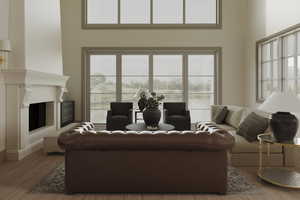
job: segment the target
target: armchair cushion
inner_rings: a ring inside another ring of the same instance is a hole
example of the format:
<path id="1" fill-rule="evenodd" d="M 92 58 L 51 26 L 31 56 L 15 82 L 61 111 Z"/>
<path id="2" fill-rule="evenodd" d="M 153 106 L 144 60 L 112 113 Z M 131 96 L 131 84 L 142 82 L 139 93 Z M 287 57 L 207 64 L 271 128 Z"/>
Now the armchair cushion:
<path id="1" fill-rule="evenodd" d="M 175 103 L 165 103 L 164 106 L 164 110 L 165 108 L 168 112 L 168 115 L 186 115 L 186 110 L 185 103 L 179 103 L 173 102 Z"/>
<path id="2" fill-rule="evenodd" d="M 180 120 L 178 121 L 183 121 L 187 120 L 187 117 L 182 115 L 170 115 L 166 118 L 169 118 L 167 119 L 171 121 L 173 119 L 177 121 Z"/>
<path id="3" fill-rule="evenodd" d="M 111 118 L 111 120 L 115 121 L 119 120 L 124 121 L 125 120 L 129 120 L 128 116 L 122 115 L 113 115 Z"/>
<path id="4" fill-rule="evenodd" d="M 132 103 L 126 103 L 122 102 L 122 103 L 117 102 L 113 102 L 112 101 L 111 106 L 112 115 L 124 115 L 128 116 L 129 115 L 129 111 L 132 110 L 133 106 Z"/>

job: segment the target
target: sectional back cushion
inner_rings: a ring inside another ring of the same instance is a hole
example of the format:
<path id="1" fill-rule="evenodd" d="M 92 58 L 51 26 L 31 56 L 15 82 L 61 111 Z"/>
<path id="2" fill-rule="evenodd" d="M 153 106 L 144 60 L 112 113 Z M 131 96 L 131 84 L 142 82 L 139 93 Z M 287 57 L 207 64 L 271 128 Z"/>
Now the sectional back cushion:
<path id="1" fill-rule="evenodd" d="M 223 106 L 216 108 L 216 112 L 215 110 L 213 117 L 212 115 L 212 121 L 213 121 L 217 124 L 222 124 L 224 121 L 227 115 L 228 111 L 228 110 L 227 106 Z"/>
<path id="2" fill-rule="evenodd" d="M 244 109 L 243 107 L 235 106 L 228 106 L 228 111 L 227 115 L 225 119 L 225 123 L 230 125 L 236 128 L 238 128 L 241 122 L 242 117 L 243 115 Z"/>
<path id="3" fill-rule="evenodd" d="M 237 131 L 237 134 L 243 137 L 249 142 L 253 142 L 257 140 L 257 135 L 264 133 L 267 129 L 269 124 L 269 120 L 253 112 L 246 117 L 240 125 Z"/>

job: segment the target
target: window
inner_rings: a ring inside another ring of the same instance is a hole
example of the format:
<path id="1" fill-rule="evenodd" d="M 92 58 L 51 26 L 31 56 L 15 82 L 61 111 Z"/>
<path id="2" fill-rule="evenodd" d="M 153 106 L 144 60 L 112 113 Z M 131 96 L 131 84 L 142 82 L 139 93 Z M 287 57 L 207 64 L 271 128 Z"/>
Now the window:
<path id="1" fill-rule="evenodd" d="M 300 45 L 300 33 L 299 24 L 298 26 L 283 31 L 268 38 L 262 40 L 257 43 L 258 52 L 257 83 L 257 100 L 262 101 L 268 97 L 273 91 L 287 91 L 295 93 L 300 95 L 300 55 L 299 51 Z"/>
<path id="2" fill-rule="evenodd" d="M 118 5 L 118 0 L 88 0 L 88 14 L 87 20 L 88 18 L 88 24 L 117 24 L 118 22 L 118 9 L 117 11 Z"/>
<path id="3" fill-rule="evenodd" d="M 186 0 L 186 12 L 185 10 L 186 15 L 185 22 L 188 24 L 195 24 L 199 23 L 202 24 L 212 24 L 216 23 L 217 19 L 216 11 L 217 5 L 217 1 L 207 0 Z"/>
<path id="4" fill-rule="evenodd" d="M 150 22 L 150 0 L 122 0 L 121 3 L 121 12 L 120 10 L 121 17 L 120 15 L 121 24 L 149 24 Z"/>
<path id="5" fill-rule="evenodd" d="M 135 96 L 136 93 L 138 88 L 149 88 L 149 56 L 147 55 L 122 55 L 122 63 L 121 61 L 122 69 L 122 101 L 129 102 L 127 101 L 132 102 L 136 105 L 136 104 L 138 100 Z"/>
<path id="6" fill-rule="evenodd" d="M 85 52 L 86 67 L 84 67 L 85 81 L 85 85 L 83 93 L 85 96 L 84 108 L 85 120 L 90 120 L 96 123 L 105 123 L 107 110 L 109 110 L 110 102 L 116 101 L 133 102 L 136 108 L 138 99 L 135 94 L 139 88 L 144 88 L 165 95 L 165 102 L 186 102 L 191 114 L 192 122 L 210 120 L 210 115 L 209 108 L 211 104 L 221 103 L 218 88 L 219 83 L 218 62 L 220 51 L 218 48 L 194 50 L 185 49 L 179 50 L 149 49 L 143 48 L 138 50 L 126 49 L 100 49 L 88 48 Z"/>
<path id="7" fill-rule="evenodd" d="M 183 22 L 183 1 L 181 0 L 153 0 L 153 23 L 156 24 L 182 24 Z"/>
<path id="8" fill-rule="evenodd" d="M 98 121 L 98 119 L 106 119 L 106 111 L 109 110 L 109 103 L 116 100 L 116 55 L 91 55 L 90 58 L 90 113 L 90 117 L 91 121 Z"/>
<path id="9" fill-rule="evenodd" d="M 177 28 L 181 27 L 190 28 L 221 28 L 221 0 L 83 0 L 83 18 L 82 20 L 83 28 L 163 28 Z"/>
<path id="10" fill-rule="evenodd" d="M 182 67 L 183 62 L 182 59 L 183 55 L 154 55 L 153 58 L 153 89 L 155 92 L 164 94 L 168 102 L 179 102 L 183 101 L 183 96 Z"/>
<path id="11" fill-rule="evenodd" d="M 279 41 L 275 40 L 270 42 L 263 45 L 262 45 L 261 66 L 261 71 L 259 79 L 261 83 L 260 94 L 260 95 L 263 99 L 269 96 L 273 91 L 281 89 L 280 88 L 279 82 L 280 84 L 280 76 L 278 64 L 278 42 Z"/>
<path id="12" fill-rule="evenodd" d="M 189 93 L 188 95 L 189 107 L 191 111 L 191 116 L 198 116 L 198 120 L 203 121 L 210 121 L 210 108 L 209 106 L 214 104 L 215 100 L 214 89 L 214 78 L 215 74 L 214 63 L 214 55 L 188 55 L 188 89 Z"/>

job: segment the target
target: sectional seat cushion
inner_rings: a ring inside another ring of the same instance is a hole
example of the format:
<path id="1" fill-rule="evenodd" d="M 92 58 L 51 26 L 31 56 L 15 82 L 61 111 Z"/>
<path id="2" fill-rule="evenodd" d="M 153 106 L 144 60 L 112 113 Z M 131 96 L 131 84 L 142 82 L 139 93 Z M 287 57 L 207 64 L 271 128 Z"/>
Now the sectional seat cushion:
<path id="1" fill-rule="evenodd" d="M 231 151 L 233 153 L 258 153 L 259 151 L 259 144 L 258 142 L 254 142 L 250 143 L 243 137 L 236 134 L 235 131 L 230 131 L 228 132 L 232 134 L 235 139 L 235 144 Z M 282 151 L 282 149 L 280 145 L 270 145 L 270 152 L 273 153 L 281 153 Z M 267 152 L 267 148 L 265 148 L 264 147 L 263 152 Z"/>
<path id="2" fill-rule="evenodd" d="M 251 112 L 240 125 L 237 131 L 237 134 L 245 138 L 248 142 L 252 142 L 257 141 L 257 135 L 264 133 L 268 127 L 269 122 L 268 119 L 265 118 L 256 114 L 257 113 Z"/>

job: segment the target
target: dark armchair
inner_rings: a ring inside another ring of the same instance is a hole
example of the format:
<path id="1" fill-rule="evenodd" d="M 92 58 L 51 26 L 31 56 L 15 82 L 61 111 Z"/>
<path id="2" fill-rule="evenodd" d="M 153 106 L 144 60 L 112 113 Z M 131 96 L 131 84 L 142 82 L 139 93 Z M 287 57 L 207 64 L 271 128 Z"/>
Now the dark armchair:
<path id="1" fill-rule="evenodd" d="M 107 112 L 106 129 L 109 130 L 126 130 L 126 125 L 131 124 L 133 120 L 132 119 L 133 103 L 127 102 L 112 102 L 110 105 L 111 109 Z"/>
<path id="2" fill-rule="evenodd" d="M 181 130 L 179 131 L 186 130 L 190 130 L 191 128 L 191 123 L 190 114 L 189 110 L 186 110 L 186 104 L 183 102 L 169 102 L 163 104 L 164 114 L 164 123 L 167 123 L 172 125 L 175 126 L 175 130 Z"/>

